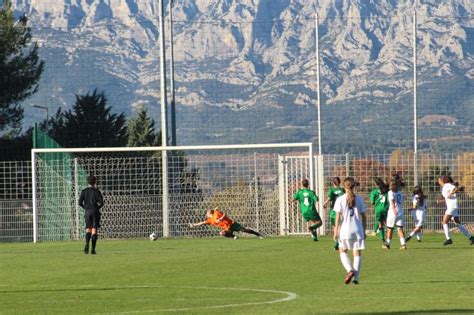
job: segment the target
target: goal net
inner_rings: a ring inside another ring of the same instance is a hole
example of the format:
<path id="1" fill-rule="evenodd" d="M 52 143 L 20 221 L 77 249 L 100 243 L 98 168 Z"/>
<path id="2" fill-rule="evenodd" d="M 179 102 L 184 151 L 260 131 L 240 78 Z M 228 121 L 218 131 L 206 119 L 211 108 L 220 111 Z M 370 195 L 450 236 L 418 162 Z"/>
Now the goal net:
<path id="1" fill-rule="evenodd" d="M 79 207 L 78 200 L 81 190 L 86 188 L 86 177 L 93 174 L 97 179 L 97 187 L 103 193 L 105 204 L 102 210 L 100 234 L 103 239 L 145 238 L 153 231 L 160 237 L 201 237 L 216 235 L 216 228 L 206 226 L 190 229 L 189 223 L 205 220 L 205 210 L 218 208 L 243 225 L 258 230 L 266 235 L 286 234 L 288 225 L 302 224 L 301 218 L 297 217 L 291 196 L 297 184 L 304 178 L 313 179 L 312 145 L 308 143 L 288 144 L 167 147 L 124 148 L 32 149 L 33 204 L 34 212 L 34 241 L 62 240 L 83 238 L 84 228 L 83 209 Z M 305 159 L 304 167 L 294 167 L 289 172 L 285 165 L 292 160 Z"/>

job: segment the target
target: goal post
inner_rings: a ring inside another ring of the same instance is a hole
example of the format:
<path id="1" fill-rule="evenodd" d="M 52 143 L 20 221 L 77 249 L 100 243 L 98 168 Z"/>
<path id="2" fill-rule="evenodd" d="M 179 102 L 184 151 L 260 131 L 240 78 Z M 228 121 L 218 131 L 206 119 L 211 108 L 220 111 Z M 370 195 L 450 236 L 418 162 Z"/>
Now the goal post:
<path id="1" fill-rule="evenodd" d="M 100 230 L 102 237 L 111 239 L 142 238 L 154 231 L 160 237 L 198 237 L 215 235 L 215 231 L 206 226 L 193 229 L 188 228 L 189 223 L 204 220 L 205 210 L 218 207 L 238 222 L 269 235 L 291 234 L 287 224 L 294 224 L 294 209 L 289 207 L 293 204 L 290 195 L 302 178 L 310 178 L 311 187 L 315 187 L 312 143 L 281 143 L 277 144 L 256 144 L 200 146 L 91 148 L 75 148 L 33 149 L 31 153 L 33 189 L 33 241 L 79 239 L 83 237 L 83 210 L 78 205 L 78 198 L 81 190 L 86 187 L 85 178 L 89 173 L 97 177 L 97 186 L 104 195 L 105 205 L 102 211 L 102 226 Z M 305 167 L 289 172 L 280 165 L 284 159 L 299 157 L 306 161 Z M 161 158 L 164 152 L 167 156 L 167 168 L 163 171 Z"/>

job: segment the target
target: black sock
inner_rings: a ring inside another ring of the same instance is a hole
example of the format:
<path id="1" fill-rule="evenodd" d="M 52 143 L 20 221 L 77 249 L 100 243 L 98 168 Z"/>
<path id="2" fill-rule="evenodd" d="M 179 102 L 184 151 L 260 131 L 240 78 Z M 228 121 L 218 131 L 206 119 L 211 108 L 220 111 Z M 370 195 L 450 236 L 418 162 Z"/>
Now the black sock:
<path id="1" fill-rule="evenodd" d="M 259 237 L 261 236 L 261 234 L 251 229 L 247 228 L 243 229 L 241 229 L 241 231 L 246 233 L 255 235 Z"/>
<path id="2" fill-rule="evenodd" d="M 222 236 L 230 238 L 234 237 L 234 235 L 232 231 L 223 231 L 225 232 L 221 233 Z"/>
<path id="3" fill-rule="evenodd" d="M 98 237 L 97 238 L 97 234 L 93 234 L 91 238 L 92 240 L 92 251 L 95 251 L 95 249 Z"/>
<path id="4" fill-rule="evenodd" d="M 85 246 L 88 250 L 89 246 L 89 245 L 91 237 L 91 232 L 87 232 L 85 238 Z"/>

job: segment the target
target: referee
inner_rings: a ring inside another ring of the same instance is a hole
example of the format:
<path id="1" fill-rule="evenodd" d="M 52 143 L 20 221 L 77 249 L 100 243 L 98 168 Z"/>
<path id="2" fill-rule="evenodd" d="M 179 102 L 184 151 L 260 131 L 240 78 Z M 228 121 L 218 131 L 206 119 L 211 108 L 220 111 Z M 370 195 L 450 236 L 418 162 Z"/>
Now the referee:
<path id="1" fill-rule="evenodd" d="M 87 254 L 89 253 L 89 243 L 92 239 L 92 247 L 91 254 L 96 254 L 95 248 L 97 241 L 97 230 L 100 226 L 100 208 L 104 206 L 103 197 L 101 193 L 95 186 L 96 182 L 96 178 L 92 175 L 87 177 L 88 187 L 82 190 L 79 200 L 79 205 L 86 210 L 84 215 L 85 221 L 86 233 L 84 253 Z"/>

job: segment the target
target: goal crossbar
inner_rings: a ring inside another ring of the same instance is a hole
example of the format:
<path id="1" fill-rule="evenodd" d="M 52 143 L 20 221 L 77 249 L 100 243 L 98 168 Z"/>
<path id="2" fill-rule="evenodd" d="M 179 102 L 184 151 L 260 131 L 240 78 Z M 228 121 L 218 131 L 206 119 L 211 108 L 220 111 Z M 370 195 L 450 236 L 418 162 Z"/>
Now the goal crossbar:
<path id="1" fill-rule="evenodd" d="M 32 149 L 32 153 L 82 153 L 105 152 L 114 152 L 143 151 L 173 151 L 196 150 L 214 150 L 237 149 L 252 149 L 275 148 L 309 148 L 307 150 L 312 152 L 312 143 L 279 143 L 275 144 L 253 144 L 231 145 L 220 145 L 198 146 L 161 146 L 139 147 L 114 147 L 92 148 L 40 148 Z"/>

